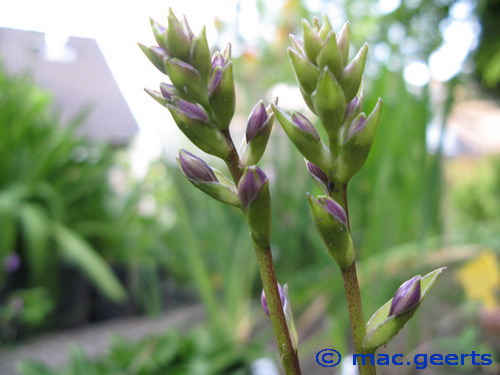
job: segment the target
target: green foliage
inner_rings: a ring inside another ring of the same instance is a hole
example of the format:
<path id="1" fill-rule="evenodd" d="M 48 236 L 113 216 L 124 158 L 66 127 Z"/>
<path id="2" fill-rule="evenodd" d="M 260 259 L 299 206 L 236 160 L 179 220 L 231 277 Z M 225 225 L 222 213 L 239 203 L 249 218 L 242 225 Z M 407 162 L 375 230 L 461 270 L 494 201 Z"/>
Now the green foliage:
<path id="1" fill-rule="evenodd" d="M 113 340 L 109 354 L 96 360 L 91 360 L 77 347 L 72 349 L 69 363 L 64 368 L 55 370 L 37 362 L 24 362 L 18 367 L 22 375 L 109 375 L 121 374 L 134 375 L 196 375 L 200 374 L 209 375 L 245 375 L 250 374 L 250 363 L 261 351 L 255 346 L 241 346 L 223 335 L 205 327 L 197 327 L 187 334 L 181 334 L 175 331 L 170 331 L 163 335 L 151 336 L 136 342 L 132 342 L 116 337 Z"/>
<path id="2" fill-rule="evenodd" d="M 108 191 L 107 174 L 111 161 L 111 152 L 106 148 L 90 144 L 75 134 L 79 118 L 63 127 L 50 111 L 50 97 L 35 86 L 25 77 L 10 78 L 0 70 L 0 227 L 2 232 L 0 238 L 0 263 L 11 253 L 18 253 L 29 276 L 26 284 L 32 286 L 43 286 L 48 288 L 50 296 L 54 299 L 57 289 L 59 267 L 68 260 L 81 270 L 96 287 L 110 299 L 119 300 L 124 298 L 125 292 L 101 256 L 78 231 L 78 224 L 86 220 L 97 220 L 104 215 L 104 201 Z M 5 270 L 0 267 L 0 286 L 5 277 Z"/>

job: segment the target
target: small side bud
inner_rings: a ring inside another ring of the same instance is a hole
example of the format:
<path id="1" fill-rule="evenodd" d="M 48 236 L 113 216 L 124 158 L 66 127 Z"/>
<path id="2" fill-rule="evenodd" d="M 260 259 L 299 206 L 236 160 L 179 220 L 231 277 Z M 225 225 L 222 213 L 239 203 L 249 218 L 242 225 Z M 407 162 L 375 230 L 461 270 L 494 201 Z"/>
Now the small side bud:
<path id="1" fill-rule="evenodd" d="M 162 97 L 168 101 L 172 101 L 173 97 L 179 97 L 181 96 L 179 92 L 173 85 L 166 83 L 161 82 L 159 86 L 160 86 L 160 90 Z"/>
<path id="2" fill-rule="evenodd" d="M 201 159 L 185 150 L 180 150 L 179 153 L 178 161 L 182 172 L 194 186 L 213 198 L 223 203 L 241 208 L 235 185 L 219 172 L 211 167 Z"/>
<path id="3" fill-rule="evenodd" d="M 309 195 L 307 196 L 314 223 L 326 248 L 331 256 L 338 264 L 341 269 L 345 269 L 353 264 L 355 257 L 354 250 L 350 234 L 348 228 L 347 216 L 343 208 L 331 198 L 327 196 L 321 196 L 316 199 Z"/>
<path id="4" fill-rule="evenodd" d="M 159 103 L 163 106 L 165 106 L 169 101 L 159 92 L 148 88 L 144 88 L 145 92 L 149 95 Z"/>
<path id="5" fill-rule="evenodd" d="M 260 100 L 253 109 L 250 115 L 247 123 L 246 134 L 246 138 L 247 142 L 250 142 L 265 123 L 268 117 L 265 106 L 262 100 Z"/>
<path id="6" fill-rule="evenodd" d="M 169 57 L 166 51 L 160 47 L 156 46 L 148 47 L 140 43 L 137 43 L 143 52 L 153 65 L 164 74 L 167 74 L 165 67 L 164 60 Z"/>
<path id="7" fill-rule="evenodd" d="M 329 19 L 325 14 L 322 18 L 323 22 L 320 29 L 318 33 L 319 36 L 323 41 L 327 39 L 328 35 L 332 32 L 333 29 Z"/>
<path id="8" fill-rule="evenodd" d="M 364 103 L 364 99 L 363 88 L 361 85 L 358 95 L 353 98 L 346 106 L 345 115 L 343 122 L 343 127 L 348 128 L 354 119 L 362 110 L 363 105 Z"/>
<path id="9" fill-rule="evenodd" d="M 151 18 L 150 17 L 150 22 L 151 26 L 155 39 L 159 46 L 163 48 L 163 49 L 167 49 L 166 41 L 167 33 L 167 28 L 162 25 L 158 23 Z"/>
<path id="10" fill-rule="evenodd" d="M 365 65 L 368 49 L 368 45 L 364 44 L 357 54 L 347 65 L 342 73 L 339 82 L 344 90 L 345 95 L 347 102 L 351 101 L 358 92 L 361 83 Z"/>
<path id="11" fill-rule="evenodd" d="M 238 185 L 238 194 L 242 205 L 244 209 L 252 238 L 256 245 L 262 248 L 268 247 L 270 241 L 271 227 L 271 212 L 269 186 L 269 180 L 263 171 L 256 166 L 246 167 Z"/>
<path id="12" fill-rule="evenodd" d="M 422 276 L 418 275 L 408 280 L 400 286 L 393 297 L 391 307 L 389 313 L 389 317 L 395 315 L 395 316 L 400 315 L 416 307 L 420 300 L 421 294 L 421 277 Z"/>
<path id="13" fill-rule="evenodd" d="M 268 307 L 267 299 L 264 290 L 262 290 L 261 297 L 261 305 L 265 314 L 269 317 L 270 317 L 270 313 Z M 278 286 L 279 294 L 283 310 L 286 303 L 284 291 L 282 286 L 278 283 Z"/>

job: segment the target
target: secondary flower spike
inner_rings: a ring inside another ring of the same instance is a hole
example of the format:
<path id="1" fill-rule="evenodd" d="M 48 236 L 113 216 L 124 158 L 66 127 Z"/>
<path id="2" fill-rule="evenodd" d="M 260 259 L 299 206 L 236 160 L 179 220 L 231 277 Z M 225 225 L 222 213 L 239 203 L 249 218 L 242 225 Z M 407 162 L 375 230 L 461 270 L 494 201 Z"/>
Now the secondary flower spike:
<path id="1" fill-rule="evenodd" d="M 400 315 L 410 310 L 416 306 L 420 300 L 421 294 L 421 276 L 417 275 L 403 283 L 398 289 L 393 297 L 391 307 L 389 312 L 389 316 Z"/>
<path id="2" fill-rule="evenodd" d="M 198 182 L 218 182 L 218 181 L 211 167 L 205 162 L 202 159 L 183 149 L 179 153 L 179 163 L 182 171 L 190 180 Z"/>

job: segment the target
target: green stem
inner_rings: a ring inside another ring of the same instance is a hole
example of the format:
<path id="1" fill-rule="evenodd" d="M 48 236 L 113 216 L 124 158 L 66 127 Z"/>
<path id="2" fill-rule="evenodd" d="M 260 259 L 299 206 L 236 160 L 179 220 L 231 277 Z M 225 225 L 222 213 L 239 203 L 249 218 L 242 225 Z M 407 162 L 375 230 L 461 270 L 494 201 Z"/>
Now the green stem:
<path id="1" fill-rule="evenodd" d="M 271 249 L 269 245 L 265 248 L 260 247 L 254 243 L 254 247 L 258 263 L 258 267 L 267 301 L 270 317 L 284 370 L 287 375 L 300 375 L 301 373 L 297 350 L 293 347 L 282 304 L 276 279 Z M 225 161 L 236 185 L 237 185 L 243 173 L 241 162 L 231 137 L 229 131 L 223 131 L 224 136 L 233 145 L 232 150 L 228 157 Z"/>
<path id="2" fill-rule="evenodd" d="M 270 246 L 265 248 L 261 248 L 254 243 L 255 252 L 257 257 L 259 268 L 271 321 L 276 339 L 283 367 L 287 375 L 300 375 L 301 373 L 297 352 L 292 343 L 283 308 L 274 269 L 272 254 Z"/>
<path id="3" fill-rule="evenodd" d="M 362 301 L 360 291 L 355 262 L 350 266 L 341 270 L 343 280 L 353 337 L 354 347 L 355 354 L 374 354 L 363 348 L 363 341 L 366 334 L 366 328 L 362 305 Z M 347 217 L 349 231 L 351 230 L 349 216 L 347 194 L 347 184 L 340 183 L 335 181 L 332 193 L 332 198 L 338 202 L 345 210 Z M 376 370 L 374 364 L 358 364 L 360 375 L 376 375 Z"/>

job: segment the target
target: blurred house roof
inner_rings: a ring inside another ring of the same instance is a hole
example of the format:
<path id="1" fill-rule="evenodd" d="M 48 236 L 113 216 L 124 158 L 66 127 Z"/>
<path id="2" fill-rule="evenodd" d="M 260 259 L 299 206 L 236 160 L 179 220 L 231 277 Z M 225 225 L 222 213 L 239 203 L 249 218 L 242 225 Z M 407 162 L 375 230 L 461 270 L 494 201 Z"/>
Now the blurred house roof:
<path id="1" fill-rule="evenodd" d="M 74 37 L 62 38 L 56 35 L 44 34 L 38 32 L 0 28 L 0 58 L 9 74 L 29 73 L 39 85 L 53 93 L 56 109 L 61 116 L 63 124 L 84 109 L 90 109 L 90 113 L 80 128 L 81 133 L 97 140 L 104 140 L 114 145 L 124 145 L 138 132 L 138 126 L 95 40 L 87 38 Z"/>

